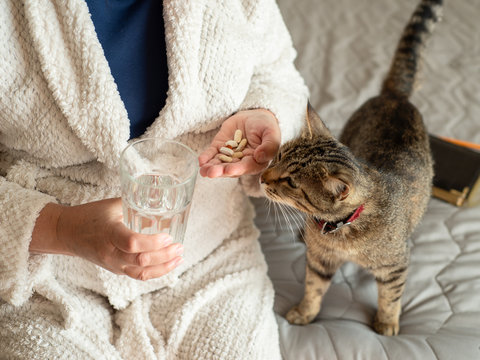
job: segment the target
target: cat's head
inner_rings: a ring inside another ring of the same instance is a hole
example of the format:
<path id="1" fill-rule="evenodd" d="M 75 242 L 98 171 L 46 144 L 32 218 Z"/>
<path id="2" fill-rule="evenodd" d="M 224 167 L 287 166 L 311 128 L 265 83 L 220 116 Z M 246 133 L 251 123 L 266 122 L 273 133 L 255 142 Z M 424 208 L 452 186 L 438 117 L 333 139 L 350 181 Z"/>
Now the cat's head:
<path id="1" fill-rule="evenodd" d="M 358 198 L 356 194 L 360 169 L 357 161 L 351 153 L 349 149 L 336 140 L 309 104 L 307 111 L 305 126 L 300 136 L 284 144 L 279 150 L 278 154 L 261 176 L 261 182 L 267 197 L 277 202 L 289 205 L 307 214 L 318 216 L 331 221 L 340 213 L 351 211 L 352 206 L 356 205 Z"/>

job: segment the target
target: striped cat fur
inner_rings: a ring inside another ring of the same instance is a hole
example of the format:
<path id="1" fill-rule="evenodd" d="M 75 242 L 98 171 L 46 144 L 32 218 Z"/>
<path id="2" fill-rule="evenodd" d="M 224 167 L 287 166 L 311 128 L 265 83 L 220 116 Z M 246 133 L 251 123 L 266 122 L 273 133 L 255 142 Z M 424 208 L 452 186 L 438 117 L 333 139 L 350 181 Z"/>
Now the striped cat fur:
<path id="1" fill-rule="evenodd" d="M 378 291 L 378 307 L 373 323 L 374 330 L 381 335 L 397 335 L 400 328 L 401 299 L 406 283 L 409 260 L 408 239 L 423 216 L 430 197 L 433 169 L 428 137 L 421 114 L 409 100 L 414 88 L 425 43 L 440 15 L 442 7 L 442 0 L 423 0 L 416 8 L 400 39 L 389 71 L 385 79 L 379 95 L 366 101 L 348 120 L 338 141 L 330 132 L 312 108 L 308 107 L 305 129 L 299 137 L 283 145 L 269 167 L 261 176 L 262 186 L 268 198 L 275 202 L 292 206 L 307 215 L 303 237 L 307 247 L 306 260 L 305 291 L 303 299 L 285 315 L 291 324 L 306 324 L 314 320 L 320 310 L 322 300 L 337 269 L 346 261 L 355 262 L 372 273 L 376 280 Z"/>

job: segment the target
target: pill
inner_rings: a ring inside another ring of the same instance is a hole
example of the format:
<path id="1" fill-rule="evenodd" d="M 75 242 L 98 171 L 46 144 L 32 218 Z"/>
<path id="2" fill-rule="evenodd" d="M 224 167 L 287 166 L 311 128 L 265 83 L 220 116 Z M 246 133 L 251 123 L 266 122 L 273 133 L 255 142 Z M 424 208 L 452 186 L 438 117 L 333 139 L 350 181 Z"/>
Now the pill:
<path id="1" fill-rule="evenodd" d="M 242 151 L 246 147 L 247 141 L 246 139 L 242 139 L 239 143 L 238 147 L 236 147 L 235 151 L 237 152 Z"/>
<path id="2" fill-rule="evenodd" d="M 220 154 L 218 158 L 223 162 L 232 162 L 232 158 L 226 155 L 222 154 Z"/>
<path id="3" fill-rule="evenodd" d="M 238 147 L 238 143 L 237 142 L 233 140 L 228 140 L 230 141 L 225 142 L 225 146 L 230 148 L 233 149 Z"/>
<path id="4" fill-rule="evenodd" d="M 233 140 L 239 144 L 242 139 L 243 134 L 241 130 L 239 129 L 237 129 L 234 134 L 234 136 Z"/>
<path id="5" fill-rule="evenodd" d="M 234 152 L 232 156 L 233 158 L 237 158 L 240 159 L 244 156 L 243 152 L 239 151 L 240 152 Z"/>
<path id="6" fill-rule="evenodd" d="M 220 153 L 224 154 L 228 156 L 232 156 L 234 152 L 232 149 L 226 147 L 222 147 L 219 149 Z"/>

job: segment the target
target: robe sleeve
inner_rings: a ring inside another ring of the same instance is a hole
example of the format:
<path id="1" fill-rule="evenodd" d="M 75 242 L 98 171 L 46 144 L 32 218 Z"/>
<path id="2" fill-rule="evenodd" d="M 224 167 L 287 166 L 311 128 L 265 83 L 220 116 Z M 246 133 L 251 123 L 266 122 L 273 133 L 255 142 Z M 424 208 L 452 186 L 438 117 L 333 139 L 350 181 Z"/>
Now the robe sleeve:
<path id="1" fill-rule="evenodd" d="M 36 220 L 40 212 L 47 203 L 56 202 L 55 198 L 45 194 L 21 186 L 14 182 L 7 181 L 4 177 L 0 177 L 0 223 L 0 299 L 17 306 L 22 304 L 28 300 L 32 293 L 36 283 L 49 276 L 49 255 L 29 254 L 29 246 Z"/>
<path id="2" fill-rule="evenodd" d="M 294 62 L 297 53 L 292 44 L 292 40 L 276 2 L 272 0 L 259 1 L 250 18 L 252 25 L 256 32 L 252 48 L 258 59 L 251 81 L 249 89 L 239 110 L 258 108 L 264 108 L 269 110 L 276 116 L 281 132 L 281 143 L 283 144 L 297 136 L 300 132 L 303 126 L 308 99 L 308 90 L 302 77 L 295 67 Z M 259 191 L 258 176 L 245 176 L 241 180 L 245 190 L 250 196 L 257 196 L 262 195 Z"/>

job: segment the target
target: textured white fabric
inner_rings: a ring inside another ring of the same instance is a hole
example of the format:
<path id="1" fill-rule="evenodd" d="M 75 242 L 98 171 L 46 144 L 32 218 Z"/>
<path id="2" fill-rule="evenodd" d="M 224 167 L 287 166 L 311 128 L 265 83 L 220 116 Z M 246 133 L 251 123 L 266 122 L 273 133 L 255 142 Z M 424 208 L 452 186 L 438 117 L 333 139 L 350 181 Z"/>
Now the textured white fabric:
<path id="1" fill-rule="evenodd" d="M 6 303 L 0 303 L 0 316 L 2 323 L 0 330 L 0 359 L 39 359 L 255 359 L 280 359 L 277 328 L 273 311 L 273 289 L 266 274 L 267 268 L 257 240 L 258 232 L 252 225 L 253 212 L 249 204 L 247 214 L 239 228 L 203 261 L 183 274 L 175 288 L 166 288 L 137 297 L 123 310 L 114 311 L 105 298 L 93 292 L 63 283 L 61 288 L 55 290 L 55 299 L 41 289 L 34 294 L 32 299 L 18 308 Z M 65 327 L 63 310 L 66 306 L 75 320 Z"/>
<path id="2" fill-rule="evenodd" d="M 194 272 L 195 266 L 205 259 L 236 231 L 245 212 L 247 199 L 238 179 L 198 179 L 185 240 L 185 264 L 174 272 L 159 279 L 143 282 L 115 275 L 81 259 L 54 255 L 29 255 L 28 246 L 38 212 L 49 202 L 74 205 L 119 195 L 117 167 L 120 152 L 127 145 L 129 128 L 128 117 L 98 40 L 84 0 L 8 0 L 0 2 L 0 128 L 0 276 L 0 296 L 3 301 L 18 306 L 30 306 L 32 293 L 37 293 L 57 305 L 67 328 L 77 328 L 80 317 L 76 312 L 84 298 L 77 301 L 65 287 L 87 289 L 106 297 L 114 309 L 127 309 L 144 294 L 167 287 L 177 288 Z M 277 117 L 284 142 L 296 135 L 302 123 L 307 95 L 305 84 L 292 64 L 296 54 L 274 0 L 254 1 L 164 0 L 164 10 L 169 77 L 169 89 L 165 107 L 144 135 L 180 140 L 199 154 L 210 142 L 223 120 L 238 110 L 260 107 L 270 109 Z M 270 285 L 264 278 L 258 285 L 265 291 Z M 249 326 L 248 320 L 235 324 L 242 329 Z M 125 337 L 122 344 L 125 352 L 130 340 Z M 226 337 L 231 329 L 225 324 Z"/>

